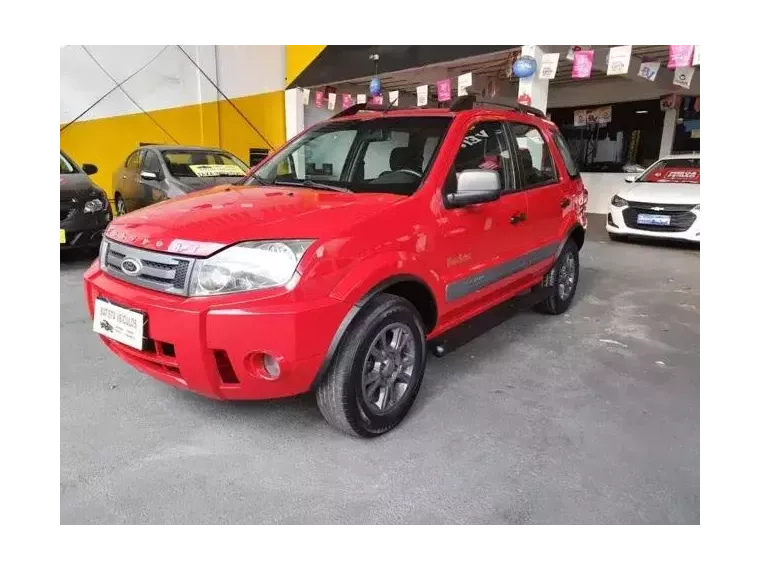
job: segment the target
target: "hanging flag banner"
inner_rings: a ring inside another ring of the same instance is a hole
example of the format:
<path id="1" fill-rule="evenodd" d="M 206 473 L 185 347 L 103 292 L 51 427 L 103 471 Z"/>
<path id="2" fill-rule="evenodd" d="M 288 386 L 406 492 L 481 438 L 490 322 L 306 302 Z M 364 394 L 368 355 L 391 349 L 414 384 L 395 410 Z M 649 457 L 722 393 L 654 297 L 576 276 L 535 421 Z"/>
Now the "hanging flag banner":
<path id="1" fill-rule="evenodd" d="M 668 68 L 673 69 L 680 67 L 685 67 L 691 64 L 694 46 L 692 45 L 669 45 L 669 51 Z"/>
<path id="2" fill-rule="evenodd" d="M 358 94 L 357 97 L 357 103 L 359 104 L 363 104 L 367 102 L 367 98 L 366 94 Z"/>
<path id="3" fill-rule="evenodd" d="M 694 56 L 691 61 L 692 65 L 705 65 L 705 40 L 697 40 L 697 42 L 694 46 Z"/>
<path id="4" fill-rule="evenodd" d="M 472 78 L 472 72 L 463 74 L 458 77 L 458 96 L 463 96 L 467 95 L 467 88 L 472 86 L 473 79 Z"/>
<path id="5" fill-rule="evenodd" d="M 545 79 L 547 80 L 555 78 L 560 54 L 558 53 L 547 53 L 542 56 L 539 72 L 539 79 Z"/>
<path id="6" fill-rule="evenodd" d="M 421 85 L 416 88 L 417 94 L 417 106 L 420 107 L 426 106 L 428 102 L 428 85 Z"/>
<path id="7" fill-rule="evenodd" d="M 649 62 L 645 62 L 641 63 L 638 73 L 638 76 L 646 79 L 650 81 L 654 81 L 661 64 L 659 61 L 653 61 Z"/>
<path id="8" fill-rule="evenodd" d="M 566 55 L 566 60 L 573 61 L 575 53 L 576 53 L 583 50 L 583 46 L 573 45 L 575 46 L 570 46 Z"/>
<path id="9" fill-rule="evenodd" d="M 582 50 L 578 51 L 575 51 L 573 59 L 572 78 L 588 78 L 591 74 L 594 56 L 594 50 Z"/>
<path id="10" fill-rule="evenodd" d="M 587 110 L 574 110 L 574 126 L 585 126 L 587 122 Z"/>
<path id="11" fill-rule="evenodd" d="M 307 105 L 309 104 L 310 90 L 311 89 L 302 89 L 302 104 L 306 106 Z"/>
<path id="12" fill-rule="evenodd" d="M 370 99 L 371 104 L 376 105 L 383 105 L 383 94 L 378 94 L 380 95 L 375 96 Z"/>
<path id="13" fill-rule="evenodd" d="M 608 60 L 607 75 L 619 75 L 628 73 L 631 56 L 632 45 L 626 45 L 624 46 L 617 46 L 610 49 Z"/>
<path id="14" fill-rule="evenodd" d="M 689 88 L 691 83 L 694 72 L 694 67 L 677 67 L 674 72 L 673 84 L 687 89 Z"/>
<path id="15" fill-rule="evenodd" d="M 437 94 L 437 99 L 440 101 L 447 101 L 451 100 L 451 79 L 446 79 L 436 82 Z"/>
<path id="16" fill-rule="evenodd" d="M 350 94 L 343 93 L 341 97 L 342 101 L 342 108 L 345 109 L 351 107 L 353 104 L 353 96 Z"/>
<path id="17" fill-rule="evenodd" d="M 337 96 L 338 95 L 334 92 L 330 92 L 328 95 L 328 104 L 327 106 L 328 110 L 334 110 L 336 102 Z"/>
<path id="18" fill-rule="evenodd" d="M 393 106 L 399 107 L 399 91 L 391 91 L 388 93 L 389 97 L 389 103 Z"/>
<path id="19" fill-rule="evenodd" d="M 318 108 L 322 108 L 324 105 L 324 91 L 320 90 L 315 92 L 315 106 Z"/>

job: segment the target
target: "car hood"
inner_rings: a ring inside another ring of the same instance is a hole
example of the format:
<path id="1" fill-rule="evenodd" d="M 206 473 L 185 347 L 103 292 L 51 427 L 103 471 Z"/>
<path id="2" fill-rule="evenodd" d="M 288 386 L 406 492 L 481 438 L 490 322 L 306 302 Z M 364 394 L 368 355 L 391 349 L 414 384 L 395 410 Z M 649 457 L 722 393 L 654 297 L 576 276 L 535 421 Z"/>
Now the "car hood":
<path id="1" fill-rule="evenodd" d="M 250 240 L 295 238 L 316 239 L 335 235 L 393 203 L 402 200 L 402 196 L 390 194 L 354 194 L 279 186 L 245 187 L 226 185 L 192 193 L 186 196 L 162 202 L 114 219 L 105 233 L 110 239 L 148 249 L 202 256 L 206 256 L 228 245 Z"/>
<path id="2" fill-rule="evenodd" d="M 88 197 L 96 193 L 99 193 L 100 189 L 92 182 L 86 174 L 82 173 L 74 173 L 70 174 L 60 174 L 60 181 L 61 200 L 69 200 L 77 198 L 83 198 Z"/>
<path id="3" fill-rule="evenodd" d="M 620 197 L 629 201 L 668 204 L 700 204 L 700 185 L 689 183 L 659 183 L 635 183 L 629 185 L 618 193 Z"/>

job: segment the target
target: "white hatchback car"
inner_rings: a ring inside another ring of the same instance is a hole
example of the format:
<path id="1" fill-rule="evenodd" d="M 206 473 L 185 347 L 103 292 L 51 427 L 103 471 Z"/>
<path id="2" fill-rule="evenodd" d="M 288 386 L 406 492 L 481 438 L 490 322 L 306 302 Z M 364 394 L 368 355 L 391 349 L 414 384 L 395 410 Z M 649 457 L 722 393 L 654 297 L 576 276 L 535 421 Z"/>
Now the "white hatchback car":
<path id="1" fill-rule="evenodd" d="M 607 218 L 606 228 L 611 239 L 618 240 L 630 236 L 636 236 L 686 240 L 692 242 L 700 242 L 700 154 L 670 156 L 659 160 L 641 174 L 625 178 L 630 185 L 612 198 Z"/>

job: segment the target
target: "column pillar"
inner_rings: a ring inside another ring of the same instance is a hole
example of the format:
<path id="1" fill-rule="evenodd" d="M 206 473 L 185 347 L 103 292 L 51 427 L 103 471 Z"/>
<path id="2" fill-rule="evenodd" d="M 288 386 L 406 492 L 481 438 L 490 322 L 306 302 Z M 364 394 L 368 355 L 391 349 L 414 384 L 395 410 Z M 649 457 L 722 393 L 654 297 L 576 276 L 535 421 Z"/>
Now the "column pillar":
<path id="1" fill-rule="evenodd" d="M 522 49 L 521 55 L 530 56 L 536 59 L 537 67 L 536 73 L 527 78 L 520 78 L 518 92 L 518 101 L 523 102 L 519 99 L 526 96 L 530 98 L 529 105 L 546 113 L 547 109 L 549 80 L 546 79 L 542 80 L 538 78 L 538 73 L 542 57 L 544 52 L 542 46 L 528 45 L 524 45 Z"/>
<path id="2" fill-rule="evenodd" d="M 293 88 L 285 91 L 285 108 L 286 130 L 286 139 L 289 140 L 304 129 L 304 107 L 302 101 L 302 90 L 299 88 Z"/>
<path id="3" fill-rule="evenodd" d="M 659 157 L 662 158 L 671 154 L 672 152 L 678 114 L 678 109 L 669 109 L 665 111 L 663 129 Z"/>

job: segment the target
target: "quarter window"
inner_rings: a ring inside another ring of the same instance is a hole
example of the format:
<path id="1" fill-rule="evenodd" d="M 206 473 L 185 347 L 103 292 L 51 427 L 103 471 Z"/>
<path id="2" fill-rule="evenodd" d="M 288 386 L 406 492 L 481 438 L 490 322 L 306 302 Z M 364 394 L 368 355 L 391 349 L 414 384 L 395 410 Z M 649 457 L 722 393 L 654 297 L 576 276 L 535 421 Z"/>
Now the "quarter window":
<path id="1" fill-rule="evenodd" d="M 565 164 L 568 173 L 571 178 L 575 178 L 579 176 L 579 170 L 572 156 L 572 152 L 568 144 L 560 132 L 553 132 L 553 138 L 555 143 Z"/>
<path id="2" fill-rule="evenodd" d="M 525 187 L 532 187 L 550 184 L 558 181 L 555 167 L 548 144 L 539 129 L 531 125 L 512 123 L 511 125 L 518 147 L 519 159 L 522 169 Z"/>

